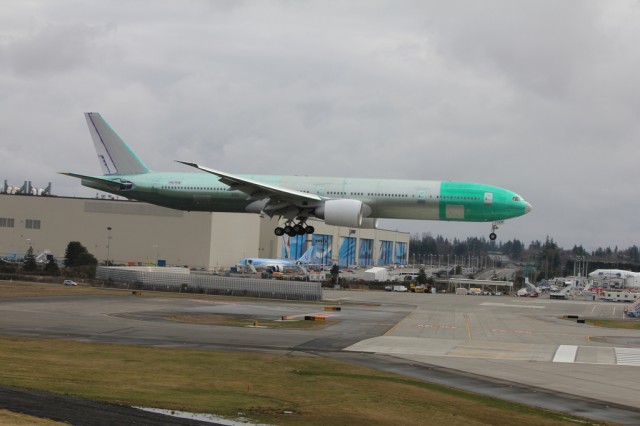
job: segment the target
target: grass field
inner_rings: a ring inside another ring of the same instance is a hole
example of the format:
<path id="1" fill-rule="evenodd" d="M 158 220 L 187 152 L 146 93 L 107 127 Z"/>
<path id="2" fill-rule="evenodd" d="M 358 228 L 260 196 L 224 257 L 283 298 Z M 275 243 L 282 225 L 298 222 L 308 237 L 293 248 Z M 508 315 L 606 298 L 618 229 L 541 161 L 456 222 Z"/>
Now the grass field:
<path id="1" fill-rule="evenodd" d="M 585 322 L 590 325 L 608 328 L 612 328 L 629 329 L 640 330 L 640 319 L 631 319 L 619 320 L 614 320 L 592 319 L 585 319 Z"/>
<path id="2" fill-rule="evenodd" d="M 231 417 L 241 416 L 266 423 L 284 425 L 356 425 L 389 424 L 421 425 L 427 424 L 466 425 L 553 425 L 585 423 L 572 417 L 426 383 L 362 367 L 314 357 L 179 349 L 172 349 L 6 337 L 0 337 L 0 381 L 6 385 L 42 390 L 123 404 L 209 413 Z"/>
<path id="3" fill-rule="evenodd" d="M 120 404 L 209 413 L 232 418 L 242 417 L 273 425 L 361 425 L 384 424 L 422 425 L 588 425 L 596 423 L 563 414 L 461 391 L 363 367 L 311 356 L 265 354 L 189 349 L 178 349 L 0 336 L 0 384 L 42 390 Z M 60 285 L 0 283 L 0 294 L 17 296 L 52 295 L 104 294 L 113 292 L 82 287 L 64 287 Z M 0 424 L 55 424 L 8 412 L 0 410 Z"/>

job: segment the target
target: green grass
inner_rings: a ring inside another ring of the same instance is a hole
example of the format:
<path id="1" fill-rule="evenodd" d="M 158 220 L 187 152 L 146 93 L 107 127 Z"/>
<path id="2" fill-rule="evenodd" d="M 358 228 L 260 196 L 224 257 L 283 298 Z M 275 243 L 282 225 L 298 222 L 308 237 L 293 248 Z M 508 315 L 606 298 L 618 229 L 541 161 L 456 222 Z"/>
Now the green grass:
<path id="1" fill-rule="evenodd" d="M 369 425 L 373 424 L 524 425 L 592 424 L 566 415 L 460 391 L 362 367 L 314 357 L 163 348 L 4 337 L 0 337 L 0 382 L 6 385 L 43 390 L 124 404 L 209 413 L 231 417 L 244 416 L 260 422 L 283 425 Z"/>
<path id="2" fill-rule="evenodd" d="M 640 320 L 636 319 L 615 320 L 597 319 L 585 319 L 585 323 L 596 326 L 608 328 L 632 329 L 636 330 L 640 330 Z"/>

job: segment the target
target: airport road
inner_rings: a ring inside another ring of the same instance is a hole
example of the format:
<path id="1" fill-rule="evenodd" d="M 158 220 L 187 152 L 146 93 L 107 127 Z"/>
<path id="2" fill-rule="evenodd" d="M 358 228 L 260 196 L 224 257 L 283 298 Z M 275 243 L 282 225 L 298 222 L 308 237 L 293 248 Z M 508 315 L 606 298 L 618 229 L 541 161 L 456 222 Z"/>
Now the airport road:
<path id="1" fill-rule="evenodd" d="M 515 401 L 623 424 L 640 424 L 640 331 L 599 328 L 559 319 L 564 315 L 622 319 L 622 305 L 612 303 L 502 297 L 325 290 L 324 295 L 327 305 L 341 304 L 342 311 L 323 311 L 323 305 L 299 302 L 203 297 L 139 297 L 123 292 L 123 296 L 79 296 L 0 299 L 0 334 L 174 347 L 187 347 L 287 353 L 296 352 L 318 354 Z M 285 315 L 329 314 L 328 327 L 318 330 L 284 330 L 249 327 L 243 328 L 177 323 L 166 319 L 167 315 L 186 314 L 246 315 L 254 319 L 277 319 Z"/>
<path id="2" fill-rule="evenodd" d="M 126 295 L 123 291 L 123 296 L 39 297 L 0 299 L 0 334 L 34 337 L 60 338 L 96 342 L 112 342 L 177 347 L 191 347 L 263 351 L 320 350 L 337 350 L 353 344 L 365 338 L 379 336 L 392 327 L 409 312 L 409 307 L 393 307 L 367 306 L 340 311 L 323 311 L 323 305 L 306 303 L 249 299 L 141 297 Z M 218 314 L 230 316 L 248 316 L 253 319 L 276 320 L 286 315 L 299 316 L 318 314 L 327 316 L 331 326 L 317 330 L 284 330 L 249 327 L 231 327 L 189 324 L 170 321 L 165 317 L 176 314 Z"/>
<path id="3" fill-rule="evenodd" d="M 392 299 L 397 303 L 412 303 L 417 307 L 401 322 L 383 336 L 363 340 L 345 350 L 391 355 L 404 359 L 527 385 L 536 388 L 640 408 L 640 331 L 595 327 L 561 319 L 563 315 L 608 319 L 623 319 L 623 305 L 604 302 L 485 296 L 460 296 L 445 294 L 386 294 L 370 292 L 354 294 L 353 299 L 372 302 Z M 351 297 L 349 292 L 325 292 L 326 299 Z"/>

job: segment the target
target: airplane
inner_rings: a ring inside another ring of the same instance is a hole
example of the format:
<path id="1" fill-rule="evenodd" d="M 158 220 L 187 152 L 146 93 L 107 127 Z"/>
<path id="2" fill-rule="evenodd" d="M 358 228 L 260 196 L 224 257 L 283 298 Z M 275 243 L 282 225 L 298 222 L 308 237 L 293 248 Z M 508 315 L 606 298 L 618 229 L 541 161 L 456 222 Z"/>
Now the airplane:
<path id="1" fill-rule="evenodd" d="M 495 186 L 468 182 L 387 179 L 232 174 L 206 167 L 197 163 L 175 160 L 202 172 L 158 172 L 150 170 L 103 118 L 99 113 L 91 112 L 85 115 L 103 173 L 102 177 L 65 172 L 61 174 L 81 179 L 81 185 L 127 198 L 185 211 L 228 212 L 256 213 L 285 219 L 284 227 L 279 226 L 274 229 L 276 236 L 314 234 L 315 228 L 305 222 L 310 218 L 322 220 L 328 225 L 355 228 L 377 228 L 378 219 L 408 219 L 477 222 L 491 222 L 490 240 L 496 240 L 496 231 L 504 220 L 521 216 L 531 211 L 531 205 L 515 192 Z"/>
<path id="2" fill-rule="evenodd" d="M 254 273 L 256 268 L 269 270 L 273 272 L 283 272 L 287 269 L 295 268 L 296 269 L 300 269 L 306 272 L 303 266 L 309 264 L 314 247 L 310 246 L 307 250 L 297 261 L 284 259 L 258 258 L 245 258 L 238 262 L 238 266 L 251 268 Z"/>

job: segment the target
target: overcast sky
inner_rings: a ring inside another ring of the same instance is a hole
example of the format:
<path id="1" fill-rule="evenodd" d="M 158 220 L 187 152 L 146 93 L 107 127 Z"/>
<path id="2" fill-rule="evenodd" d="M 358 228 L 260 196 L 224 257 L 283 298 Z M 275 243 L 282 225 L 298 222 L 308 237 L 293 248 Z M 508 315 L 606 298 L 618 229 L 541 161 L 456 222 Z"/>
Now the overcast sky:
<path id="1" fill-rule="evenodd" d="M 498 240 L 544 240 L 547 234 L 567 249 L 581 243 L 588 249 L 607 246 L 624 248 L 640 243 L 638 180 L 640 167 L 640 7 L 637 1 L 326 1 L 43 1 L 4 0 L 0 18 L 0 179 L 19 186 L 28 179 L 41 188 L 51 181 L 55 195 L 91 196 L 96 194 L 58 171 L 101 174 L 82 112 L 99 111 L 152 170 L 193 171 L 173 160 L 188 160 L 233 173 L 295 174 L 358 177 L 475 181 L 505 187 L 522 195 L 534 208 L 530 214 L 507 222 L 498 232 Z M 488 236 L 490 224 L 419 221 L 383 221 L 384 227 L 416 233 L 429 232 L 449 237 Z"/>

